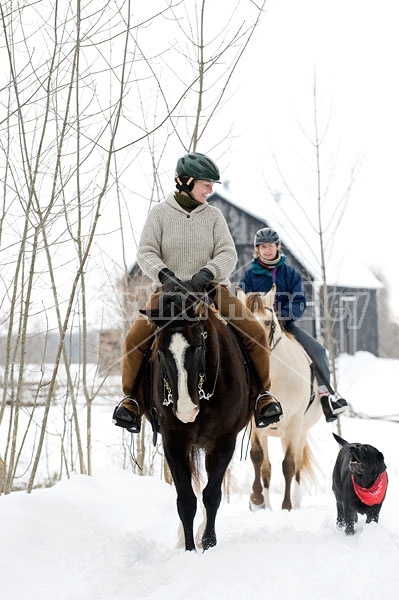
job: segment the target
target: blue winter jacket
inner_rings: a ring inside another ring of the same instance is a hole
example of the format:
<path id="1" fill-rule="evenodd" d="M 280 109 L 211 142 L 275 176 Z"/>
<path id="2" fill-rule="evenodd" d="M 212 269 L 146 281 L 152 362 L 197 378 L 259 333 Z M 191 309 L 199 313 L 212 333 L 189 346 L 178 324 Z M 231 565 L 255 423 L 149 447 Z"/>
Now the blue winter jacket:
<path id="1" fill-rule="evenodd" d="M 286 257 L 282 256 L 280 261 L 273 270 L 270 270 L 259 263 L 257 259 L 253 259 L 251 267 L 245 272 L 239 284 L 240 288 L 246 293 L 251 292 L 256 292 L 267 293 L 271 288 L 275 280 L 276 285 L 276 290 L 275 309 L 280 319 L 284 320 L 287 322 L 299 319 L 303 314 L 306 308 L 306 300 L 303 283 L 299 274 L 294 268 L 285 264 Z"/>

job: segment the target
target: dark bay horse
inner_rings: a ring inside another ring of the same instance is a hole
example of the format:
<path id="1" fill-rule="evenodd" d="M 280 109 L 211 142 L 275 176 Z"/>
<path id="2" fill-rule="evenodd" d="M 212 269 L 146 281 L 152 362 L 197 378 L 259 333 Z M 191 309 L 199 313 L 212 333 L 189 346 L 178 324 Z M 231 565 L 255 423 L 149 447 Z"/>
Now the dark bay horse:
<path id="1" fill-rule="evenodd" d="M 252 415 L 250 403 L 250 385 L 238 343 L 224 320 L 205 302 L 196 300 L 193 294 L 160 294 L 158 308 L 140 311 L 157 325 L 152 353 L 153 375 L 153 406 L 161 435 L 165 454 L 177 490 L 177 509 L 184 530 L 185 548 L 190 551 L 195 549 L 193 526 L 197 508 L 197 500 L 192 484 L 198 480 L 198 454 L 201 449 L 204 453 L 207 482 L 202 494 L 206 517 L 206 523 L 201 539 L 203 551 L 216 545 L 215 521 L 222 495 L 222 482 L 235 448 L 237 434 L 246 426 Z"/>

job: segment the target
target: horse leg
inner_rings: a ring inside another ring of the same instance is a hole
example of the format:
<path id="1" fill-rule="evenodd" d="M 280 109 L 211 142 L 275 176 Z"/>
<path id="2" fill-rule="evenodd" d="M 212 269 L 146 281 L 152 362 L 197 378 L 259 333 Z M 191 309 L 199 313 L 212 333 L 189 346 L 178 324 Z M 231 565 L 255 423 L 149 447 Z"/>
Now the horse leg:
<path id="1" fill-rule="evenodd" d="M 268 491 L 270 484 L 271 466 L 267 455 L 264 461 L 264 452 L 257 435 L 253 435 L 251 442 L 251 446 L 250 455 L 254 469 L 254 479 L 252 487 L 252 493 L 250 496 L 250 502 L 249 506 L 251 511 L 254 511 L 265 508 L 265 499 L 263 493 L 262 481 Z"/>
<path id="2" fill-rule="evenodd" d="M 295 488 L 292 490 L 293 504 L 293 508 L 299 508 L 301 505 L 301 498 L 302 494 L 301 485 L 301 481 L 302 471 L 307 469 L 307 470 L 311 471 L 311 456 L 307 442 L 307 436 L 303 434 L 300 439 L 297 446 L 297 450 L 295 458 L 295 475 L 294 484 Z"/>
<path id="3" fill-rule="evenodd" d="M 184 530 L 185 546 L 186 551 L 191 551 L 195 549 L 193 526 L 197 505 L 197 500 L 191 484 L 191 462 L 187 450 L 177 442 L 171 442 L 170 438 L 168 441 L 164 440 L 164 449 L 166 458 L 175 484 L 177 495 L 177 509 Z"/>
<path id="4" fill-rule="evenodd" d="M 282 509 L 292 510 L 291 495 L 291 485 L 295 472 L 295 461 L 294 454 L 292 450 L 291 446 L 288 446 L 283 460 L 282 467 L 283 473 L 285 480 L 285 492 L 283 501 L 282 505 Z"/>
<path id="5" fill-rule="evenodd" d="M 292 508 L 300 508 L 301 504 L 302 497 L 301 482 L 301 470 L 296 466 L 295 477 L 291 488 L 292 502 Z"/>
<path id="6" fill-rule="evenodd" d="M 204 551 L 216 545 L 217 541 L 216 537 L 215 524 L 217 512 L 220 505 L 222 494 L 222 484 L 224 476 L 235 449 L 235 437 L 231 438 L 224 438 L 218 441 L 214 449 L 210 452 L 206 454 L 205 464 L 208 477 L 208 481 L 203 491 L 203 502 L 206 512 L 206 524 L 202 538 L 202 546 Z"/>
<path id="7" fill-rule="evenodd" d="M 271 509 L 269 490 L 270 490 L 271 474 L 271 469 L 272 469 L 269 457 L 268 448 L 268 436 L 263 434 L 262 446 L 264 455 L 261 469 L 261 473 L 264 490 L 263 489 L 263 494 L 265 498 L 265 507 Z"/>

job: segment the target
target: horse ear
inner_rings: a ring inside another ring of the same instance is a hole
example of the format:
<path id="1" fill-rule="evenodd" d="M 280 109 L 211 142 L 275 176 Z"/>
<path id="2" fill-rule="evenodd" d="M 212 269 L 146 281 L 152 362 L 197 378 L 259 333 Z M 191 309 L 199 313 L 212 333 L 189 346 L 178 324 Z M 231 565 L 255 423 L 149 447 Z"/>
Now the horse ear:
<path id="1" fill-rule="evenodd" d="M 143 314 L 145 316 L 151 321 L 157 324 L 159 324 L 159 309 L 139 309 L 139 313 Z"/>
<path id="2" fill-rule="evenodd" d="M 274 282 L 269 292 L 266 294 L 265 299 L 265 306 L 266 306 L 271 309 L 273 309 L 275 296 L 276 292 L 276 285 Z"/>
<path id="3" fill-rule="evenodd" d="M 246 296 L 243 290 L 238 286 L 236 286 L 236 291 L 238 299 L 244 304 L 246 304 Z"/>
<path id="4" fill-rule="evenodd" d="M 195 304 L 195 312 L 196 316 L 201 317 L 205 316 L 205 304 L 203 300 L 201 300 Z"/>

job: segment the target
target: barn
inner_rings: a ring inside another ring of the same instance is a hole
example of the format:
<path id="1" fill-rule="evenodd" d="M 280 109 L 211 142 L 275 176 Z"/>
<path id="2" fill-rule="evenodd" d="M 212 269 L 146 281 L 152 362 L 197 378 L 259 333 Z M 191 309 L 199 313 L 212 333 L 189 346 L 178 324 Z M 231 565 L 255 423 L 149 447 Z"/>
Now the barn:
<path id="1" fill-rule="evenodd" d="M 337 354 L 344 353 L 353 354 L 358 351 L 367 351 L 379 356 L 378 315 L 378 292 L 383 284 L 362 264 L 351 264 L 341 263 L 326 271 L 327 285 L 328 307 Z M 237 249 L 238 257 L 237 267 L 231 278 L 234 285 L 238 283 L 244 270 L 249 267 L 252 257 L 254 235 L 259 228 L 270 227 L 277 229 L 282 240 L 282 248 L 289 264 L 299 271 L 304 281 L 307 300 L 307 309 L 300 325 L 316 337 L 323 336 L 325 328 L 325 309 L 323 303 L 321 276 L 314 267 L 310 266 L 306 258 L 306 252 L 293 251 L 287 234 L 282 226 L 249 212 L 232 202 L 228 194 L 223 191 L 211 195 L 209 202 L 220 209 L 224 215 L 228 224 Z M 299 248 L 298 242 L 294 247 Z M 293 229 L 287 227 L 287 231 Z"/>

